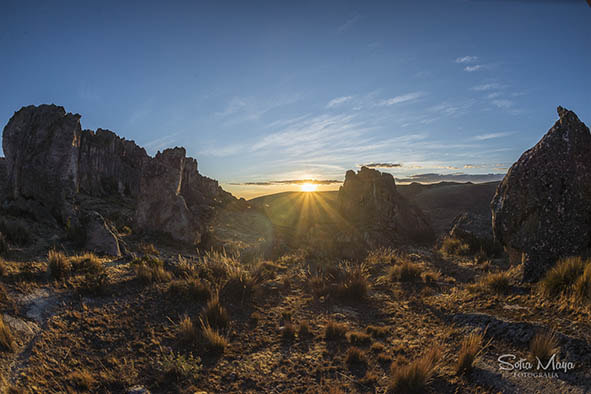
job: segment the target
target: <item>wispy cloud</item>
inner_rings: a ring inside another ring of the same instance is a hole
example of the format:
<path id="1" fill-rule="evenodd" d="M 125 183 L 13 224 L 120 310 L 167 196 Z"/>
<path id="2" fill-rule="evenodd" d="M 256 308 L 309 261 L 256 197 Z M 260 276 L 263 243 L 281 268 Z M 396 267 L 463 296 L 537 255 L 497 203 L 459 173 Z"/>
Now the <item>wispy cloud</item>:
<path id="1" fill-rule="evenodd" d="M 422 92 L 413 92 L 406 94 L 397 96 L 387 99 L 383 100 L 378 103 L 378 105 L 383 106 L 390 106 L 396 104 L 412 101 L 416 100 L 424 96 L 426 94 Z"/>
<path id="2" fill-rule="evenodd" d="M 514 134 L 514 132 L 499 132 L 497 133 L 492 133 L 479 135 L 472 137 L 476 140 L 480 141 L 493 139 L 498 138 L 500 138 Z"/>
<path id="3" fill-rule="evenodd" d="M 504 99 L 494 99 L 493 101 L 492 99 L 492 104 L 499 108 L 506 109 L 512 108 L 514 106 L 514 102 L 510 100 Z"/>
<path id="4" fill-rule="evenodd" d="M 326 107 L 328 108 L 332 108 L 349 101 L 354 97 L 351 96 L 341 96 L 343 97 L 338 97 L 333 99 L 329 101 Z"/>
<path id="5" fill-rule="evenodd" d="M 464 57 L 460 57 L 456 58 L 455 62 L 458 63 L 472 63 L 477 61 L 479 57 L 475 56 L 462 56 Z"/>
<path id="6" fill-rule="evenodd" d="M 500 84 L 496 83 L 485 83 L 487 84 L 478 85 L 471 88 L 471 90 L 478 91 L 488 91 L 492 90 L 501 89 L 502 87 Z"/>
<path id="7" fill-rule="evenodd" d="M 359 21 L 360 17 L 361 16 L 357 14 L 352 17 L 346 21 L 341 25 L 337 28 L 338 33 L 343 33 L 347 31 L 348 30 Z"/>
<path id="8" fill-rule="evenodd" d="M 484 69 L 486 67 L 483 65 L 477 64 L 479 65 L 467 66 L 463 69 L 465 70 L 463 71 L 472 72 Z"/>
<path id="9" fill-rule="evenodd" d="M 377 168 L 397 168 L 402 167 L 402 164 L 398 163 L 367 163 L 369 164 L 364 164 L 360 165 L 360 167 Z"/>
<path id="10" fill-rule="evenodd" d="M 162 149 L 172 147 L 173 143 L 178 140 L 176 137 L 181 133 L 177 132 L 176 133 L 172 133 L 155 139 L 144 143 L 142 145 L 147 151 L 153 153 Z"/>

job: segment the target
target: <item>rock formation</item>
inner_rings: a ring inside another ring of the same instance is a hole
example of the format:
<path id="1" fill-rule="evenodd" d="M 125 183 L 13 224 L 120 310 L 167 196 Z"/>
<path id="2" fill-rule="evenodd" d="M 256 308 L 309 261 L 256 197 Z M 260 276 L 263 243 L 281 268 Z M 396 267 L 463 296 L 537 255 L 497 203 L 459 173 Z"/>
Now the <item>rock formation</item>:
<path id="1" fill-rule="evenodd" d="M 397 241 L 427 241 L 433 238 L 433 231 L 426 217 L 418 207 L 412 204 L 397 192 L 394 177 L 390 174 L 384 173 L 362 166 L 358 173 L 351 170 L 347 171 L 343 186 L 339 189 L 338 198 L 338 206 L 342 216 L 352 224 L 354 228 L 361 232 L 363 238 L 372 246 L 384 245 Z"/>
<path id="2" fill-rule="evenodd" d="M 531 281 L 539 279 L 544 273 L 559 257 L 587 253 L 591 248 L 591 154 L 591 136 L 589 130 L 574 113 L 558 106 L 559 120 L 535 146 L 524 153 L 510 169 L 498 187 L 491 204 L 493 220 L 493 231 L 496 239 L 502 243 L 513 260 L 522 260 L 524 264 L 524 280 Z"/>
<path id="3" fill-rule="evenodd" d="M 55 105 L 25 106 L 15 113 L 4 129 L 2 144 L 6 158 L 0 164 L 0 174 L 6 173 L 6 196 L 10 198 L 12 207 L 27 211 L 36 218 L 43 218 L 42 209 L 47 210 L 60 224 L 72 223 L 77 226 L 87 222 L 93 225 L 87 231 L 98 231 L 99 235 L 87 234 L 88 248 L 99 251 L 98 240 L 110 240 L 110 230 L 98 213 L 82 212 L 87 208 L 79 206 L 83 195 L 98 198 L 118 196 L 129 199 L 136 205 L 136 230 L 163 232 L 177 240 L 193 243 L 199 241 L 215 208 L 235 199 L 218 185 L 217 181 L 202 176 L 198 173 L 196 160 L 185 156 L 184 148 L 169 149 L 151 158 L 144 149 L 108 130 L 99 129 L 95 132 L 81 129 L 80 115 L 68 113 L 61 107 Z M 109 242 L 103 253 L 118 254 L 118 246 Z"/>

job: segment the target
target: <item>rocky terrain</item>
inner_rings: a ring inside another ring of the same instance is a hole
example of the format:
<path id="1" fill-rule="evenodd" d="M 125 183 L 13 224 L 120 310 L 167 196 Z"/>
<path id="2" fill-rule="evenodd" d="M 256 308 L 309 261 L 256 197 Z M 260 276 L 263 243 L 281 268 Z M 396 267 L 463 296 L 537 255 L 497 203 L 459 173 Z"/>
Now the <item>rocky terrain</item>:
<path id="1" fill-rule="evenodd" d="M 287 193 L 246 201 L 233 198 L 214 181 L 198 173 L 197 162 L 178 147 L 149 156 L 144 149 L 108 130 L 82 130 L 79 116 L 53 105 L 24 107 L 11 118 L 3 132 L 4 159 L 0 161 L 1 208 L 0 217 L 0 392 L 103 392 L 125 393 L 214 392 L 513 393 L 583 393 L 591 390 L 591 261 L 585 258 L 589 244 L 588 159 L 584 153 L 590 131 L 572 112 L 559 108 L 560 119 L 535 147 L 525 153 L 500 184 L 396 185 L 393 176 L 366 168 L 348 172 L 339 192 Z M 555 366 L 539 372 L 536 357 Z M 498 360 L 513 355 L 511 370 Z"/>

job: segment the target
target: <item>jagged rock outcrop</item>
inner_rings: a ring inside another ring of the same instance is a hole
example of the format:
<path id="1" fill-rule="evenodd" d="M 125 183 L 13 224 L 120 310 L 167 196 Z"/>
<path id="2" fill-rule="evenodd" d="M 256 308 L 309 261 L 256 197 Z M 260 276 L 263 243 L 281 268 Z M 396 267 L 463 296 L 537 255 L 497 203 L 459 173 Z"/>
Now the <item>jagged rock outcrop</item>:
<path id="1" fill-rule="evenodd" d="M 571 111 L 558 107 L 559 119 L 541 140 L 532 148 L 525 152 L 511 168 L 499 186 L 491 203 L 493 222 L 493 231 L 496 239 L 503 244 L 514 261 L 522 260 L 524 264 L 524 280 L 531 281 L 539 279 L 558 258 L 564 256 L 583 254 L 591 250 L 591 154 L 591 135 L 586 125 Z"/>
<path id="2" fill-rule="evenodd" d="M 86 217 L 95 218 L 88 222 L 109 245 L 104 253 L 118 254 L 118 247 L 111 242 L 110 230 L 103 221 L 87 211 L 94 210 L 80 205 L 82 195 L 100 198 L 118 195 L 136 203 L 136 229 L 166 233 L 174 239 L 190 243 L 199 242 L 201 234 L 207 230 L 207 222 L 217 207 L 235 199 L 218 185 L 217 181 L 202 176 L 198 173 L 196 160 L 186 156 L 184 148 L 169 149 L 150 158 L 144 149 L 108 130 L 99 129 L 95 132 L 81 129 L 80 115 L 68 113 L 61 107 L 54 105 L 26 106 L 15 113 L 4 129 L 3 147 L 6 158 L 0 165 L 0 174 L 5 168 L 7 194 L 12 201 L 8 204 L 12 209 L 25 210 L 32 206 L 30 216 L 45 219 L 45 215 L 39 211 L 45 209 L 60 223 L 84 224 Z M 98 251 L 96 243 L 92 248 Z"/>
<path id="3" fill-rule="evenodd" d="M 365 167 L 361 167 L 357 174 L 351 170 L 347 171 L 343 186 L 339 189 L 338 198 L 338 206 L 342 216 L 358 231 L 370 246 L 384 245 L 396 241 L 425 241 L 433 239 L 434 235 L 428 219 L 418 207 L 412 204 L 397 192 L 394 177 L 390 174 Z"/>

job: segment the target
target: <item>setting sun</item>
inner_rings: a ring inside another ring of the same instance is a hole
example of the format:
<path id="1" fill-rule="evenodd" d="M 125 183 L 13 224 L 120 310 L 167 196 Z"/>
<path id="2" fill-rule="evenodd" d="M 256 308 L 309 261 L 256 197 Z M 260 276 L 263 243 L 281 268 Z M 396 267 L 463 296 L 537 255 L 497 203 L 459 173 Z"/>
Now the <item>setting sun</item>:
<path id="1" fill-rule="evenodd" d="M 313 183 L 305 183 L 301 185 L 301 191 L 304 192 L 313 192 L 317 190 L 317 185 Z"/>

